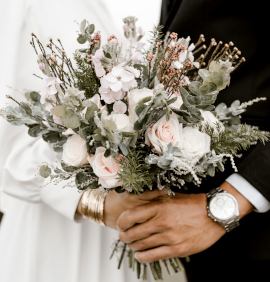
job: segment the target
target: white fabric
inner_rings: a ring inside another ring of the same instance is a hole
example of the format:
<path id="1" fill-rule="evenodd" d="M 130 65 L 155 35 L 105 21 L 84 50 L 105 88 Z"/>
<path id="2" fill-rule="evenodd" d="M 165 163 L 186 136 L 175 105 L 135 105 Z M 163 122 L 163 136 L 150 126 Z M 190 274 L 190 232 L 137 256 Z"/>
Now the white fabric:
<path id="1" fill-rule="evenodd" d="M 239 174 L 235 173 L 227 177 L 226 181 L 230 184 L 237 190 L 255 207 L 257 212 L 262 213 L 264 213 L 270 210 L 270 202 L 252 185 L 244 178 Z"/>
<path id="2" fill-rule="evenodd" d="M 0 118 L 0 188 L 11 196 L 10 204 L 1 224 L 0 229 L 0 282 L 103 282 L 107 281 L 126 282 L 138 281 L 135 274 L 125 266 L 121 270 L 117 270 L 117 260 L 109 260 L 112 242 L 118 238 L 118 232 L 84 220 L 80 224 L 73 221 L 74 215 L 80 195 L 75 189 L 50 185 L 43 188 L 38 187 L 44 180 L 35 176 L 37 172 L 36 167 L 44 160 L 49 162 L 53 161 L 54 157 L 48 145 L 40 139 L 34 139 L 28 136 L 26 127 L 15 127 Z M 76 41 L 76 34 L 77 26 L 72 20 L 80 21 L 85 18 L 96 24 L 97 30 L 101 30 L 105 41 L 110 32 L 115 33 L 113 25 L 102 1 L 98 0 L 57 1 L 51 0 L 0 0 L 0 17 L 1 21 L 0 30 L 1 39 L 0 50 L 0 108 L 6 103 L 5 95 L 9 94 L 21 101 L 23 95 L 8 88 L 7 85 L 19 89 L 39 89 L 41 81 L 33 76 L 32 72 L 42 75 L 37 66 L 35 53 L 29 43 L 31 31 L 35 33 L 45 44 L 50 35 L 54 40 L 59 36 L 65 46 L 68 55 L 72 56 L 73 49 L 82 47 Z"/>

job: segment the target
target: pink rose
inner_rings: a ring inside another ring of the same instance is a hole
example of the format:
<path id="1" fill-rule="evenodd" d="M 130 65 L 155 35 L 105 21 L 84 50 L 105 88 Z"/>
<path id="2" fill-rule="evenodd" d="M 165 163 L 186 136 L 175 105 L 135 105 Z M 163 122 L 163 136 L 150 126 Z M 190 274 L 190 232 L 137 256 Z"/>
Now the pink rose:
<path id="1" fill-rule="evenodd" d="M 170 142 L 174 145 L 180 144 L 179 143 L 181 139 L 182 129 L 182 124 L 179 123 L 177 117 L 174 115 L 172 115 L 169 121 L 166 121 L 166 116 L 164 116 L 158 121 L 147 129 L 145 135 L 145 142 L 148 146 L 153 145 L 157 152 L 161 153 L 160 145 L 161 147 L 165 149 Z"/>
<path id="2" fill-rule="evenodd" d="M 77 134 L 72 135 L 74 136 L 69 137 L 67 141 L 63 147 L 63 155 L 62 159 L 66 164 L 78 167 L 80 167 L 88 163 L 87 159 L 89 155 L 87 151 L 87 149 L 86 142 Z"/>
<path id="3" fill-rule="evenodd" d="M 88 160 L 92 167 L 94 172 L 99 178 L 99 184 L 100 184 L 105 188 L 112 188 L 117 187 L 122 185 L 122 183 L 117 177 L 117 172 L 121 169 L 121 165 L 116 161 L 121 159 L 123 155 L 121 155 L 116 159 L 115 159 L 111 156 L 110 155 L 107 159 L 104 155 L 104 154 L 106 150 L 104 147 L 98 147 L 96 150 L 95 156 L 93 157 L 88 157 Z"/>

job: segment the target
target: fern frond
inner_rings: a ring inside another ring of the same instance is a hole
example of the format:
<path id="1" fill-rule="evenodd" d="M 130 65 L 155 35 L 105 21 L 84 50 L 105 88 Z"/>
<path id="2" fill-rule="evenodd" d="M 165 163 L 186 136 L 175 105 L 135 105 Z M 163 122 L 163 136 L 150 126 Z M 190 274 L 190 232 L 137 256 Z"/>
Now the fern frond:
<path id="1" fill-rule="evenodd" d="M 75 87 L 76 87 L 80 90 L 85 91 L 85 94 L 86 98 L 90 98 L 97 94 L 100 86 L 100 84 L 99 80 L 96 75 L 94 70 L 90 64 L 86 62 L 84 57 L 83 56 L 79 51 L 75 51 L 74 55 L 74 59 L 76 62 L 77 68 L 74 72 L 76 78 Z"/>

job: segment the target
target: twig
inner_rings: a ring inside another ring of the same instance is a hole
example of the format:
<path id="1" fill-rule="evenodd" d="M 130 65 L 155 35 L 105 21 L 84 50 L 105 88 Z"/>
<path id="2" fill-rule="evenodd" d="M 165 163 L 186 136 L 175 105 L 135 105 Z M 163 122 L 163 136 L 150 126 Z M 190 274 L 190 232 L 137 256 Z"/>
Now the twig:
<path id="1" fill-rule="evenodd" d="M 29 115 L 37 120 L 43 121 L 54 124 L 61 127 L 65 129 L 66 129 L 68 128 L 64 126 L 56 123 L 55 122 L 43 119 L 37 116 L 33 116 L 25 107 L 12 97 L 10 95 L 6 95 L 6 99 L 7 98 L 12 100 L 25 110 L 27 113 Z"/>

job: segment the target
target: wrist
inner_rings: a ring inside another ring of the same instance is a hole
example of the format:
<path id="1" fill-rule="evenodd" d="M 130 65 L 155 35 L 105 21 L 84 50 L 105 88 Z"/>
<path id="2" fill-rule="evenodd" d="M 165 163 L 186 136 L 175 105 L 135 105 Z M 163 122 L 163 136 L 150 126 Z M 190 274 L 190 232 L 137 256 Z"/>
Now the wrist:
<path id="1" fill-rule="evenodd" d="M 254 206 L 239 192 L 233 186 L 227 182 L 224 182 L 219 188 L 229 193 L 233 196 L 234 196 L 238 204 L 239 210 L 239 215 L 240 219 L 247 215 L 254 210 Z"/>
<path id="2" fill-rule="evenodd" d="M 97 189 L 96 190 L 90 189 L 83 193 L 78 205 L 76 211 L 85 218 L 100 224 L 104 226 L 103 212 L 104 214 L 104 204 L 107 192 L 106 194 L 102 191 Z"/>

